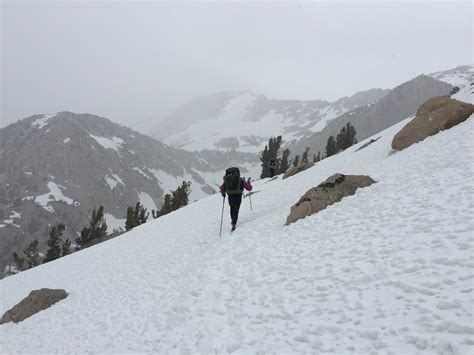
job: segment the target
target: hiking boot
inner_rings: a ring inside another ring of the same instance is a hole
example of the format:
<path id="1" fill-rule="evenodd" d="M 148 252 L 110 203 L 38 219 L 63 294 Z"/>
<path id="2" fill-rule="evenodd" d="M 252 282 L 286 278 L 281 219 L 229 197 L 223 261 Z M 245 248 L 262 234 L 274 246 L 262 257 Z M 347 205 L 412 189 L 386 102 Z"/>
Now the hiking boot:
<path id="1" fill-rule="evenodd" d="M 232 226 L 231 231 L 235 231 L 236 227 L 236 224 L 234 223 L 232 223 Z"/>

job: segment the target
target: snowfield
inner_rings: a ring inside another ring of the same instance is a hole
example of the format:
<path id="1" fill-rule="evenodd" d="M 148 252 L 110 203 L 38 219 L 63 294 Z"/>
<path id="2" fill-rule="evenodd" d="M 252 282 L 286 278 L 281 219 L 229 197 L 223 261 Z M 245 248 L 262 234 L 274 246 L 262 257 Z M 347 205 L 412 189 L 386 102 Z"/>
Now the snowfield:
<path id="1" fill-rule="evenodd" d="M 1 315 L 33 290 L 45 287 L 66 289 L 68 298 L 20 323 L 0 325 L 0 349 L 5 353 L 151 352 L 156 353 L 321 353 L 474 354 L 473 298 L 474 186 L 474 121 L 472 117 L 465 122 L 398 153 L 390 154 L 392 138 L 408 120 L 375 135 L 383 137 L 359 152 L 355 152 L 366 140 L 340 154 L 319 162 L 313 168 L 285 180 L 255 182 L 251 212 L 248 197 L 243 200 L 236 234 L 230 234 L 229 210 L 226 202 L 223 237 L 218 236 L 222 201 L 220 195 L 210 196 L 104 243 L 0 281 Z M 378 182 L 312 216 L 285 227 L 285 221 L 291 207 L 309 188 L 317 185 L 336 172 L 369 175 Z"/>

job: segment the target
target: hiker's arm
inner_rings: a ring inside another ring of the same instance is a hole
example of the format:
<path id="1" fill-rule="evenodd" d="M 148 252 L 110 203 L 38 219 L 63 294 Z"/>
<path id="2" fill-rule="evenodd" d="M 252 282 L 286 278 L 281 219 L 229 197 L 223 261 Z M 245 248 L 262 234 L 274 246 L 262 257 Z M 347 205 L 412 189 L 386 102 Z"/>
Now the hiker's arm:
<path id="1" fill-rule="evenodd" d="M 225 197 L 225 192 L 224 185 L 223 183 L 220 187 L 220 192 L 223 197 Z"/>
<path id="2" fill-rule="evenodd" d="M 252 184 L 251 186 L 250 180 L 247 180 L 243 179 L 243 186 L 245 190 L 250 191 L 253 189 Z"/>

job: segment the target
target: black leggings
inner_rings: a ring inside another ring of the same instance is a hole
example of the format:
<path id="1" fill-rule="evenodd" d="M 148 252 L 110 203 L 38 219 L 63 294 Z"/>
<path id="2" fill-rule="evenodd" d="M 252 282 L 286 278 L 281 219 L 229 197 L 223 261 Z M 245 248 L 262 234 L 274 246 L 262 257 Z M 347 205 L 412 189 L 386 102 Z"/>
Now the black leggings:
<path id="1" fill-rule="evenodd" d="M 230 207 L 230 211 L 232 225 L 237 223 L 239 210 L 241 204 L 242 198 L 242 194 L 231 194 L 233 195 L 228 195 L 228 200 Z"/>

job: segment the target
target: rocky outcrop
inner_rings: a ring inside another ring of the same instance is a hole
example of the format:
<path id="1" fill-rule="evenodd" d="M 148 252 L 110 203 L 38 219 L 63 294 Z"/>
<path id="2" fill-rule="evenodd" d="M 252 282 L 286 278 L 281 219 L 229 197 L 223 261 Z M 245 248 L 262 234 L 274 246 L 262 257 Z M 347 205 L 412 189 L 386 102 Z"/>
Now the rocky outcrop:
<path id="1" fill-rule="evenodd" d="M 379 139 L 382 137 L 378 137 L 375 139 L 370 139 L 370 141 L 364 144 L 359 148 L 354 152 L 357 152 L 365 148 L 374 143 Z"/>
<path id="2" fill-rule="evenodd" d="M 31 291 L 31 293 L 19 303 L 5 313 L 2 317 L 0 324 L 11 322 L 17 323 L 49 307 L 59 301 L 67 297 L 66 291 L 62 289 L 55 289 L 41 288 L 43 289 Z"/>
<path id="3" fill-rule="evenodd" d="M 292 167 L 287 170 L 284 175 L 282 179 L 285 179 L 289 177 L 297 174 L 313 166 L 315 164 L 311 162 L 304 162 L 294 167 Z"/>
<path id="4" fill-rule="evenodd" d="M 376 182 L 372 178 L 368 176 L 335 174 L 322 183 L 306 192 L 295 205 L 292 206 L 289 216 L 287 218 L 286 225 L 318 212 L 348 196 L 353 195 L 357 189 L 369 186 Z"/>
<path id="5" fill-rule="evenodd" d="M 396 150 L 403 150 L 411 145 L 419 142 L 430 136 L 434 135 L 443 130 L 448 129 L 464 121 L 474 113 L 474 105 L 455 100 L 448 97 L 435 97 L 430 99 L 420 106 L 416 113 L 416 117 L 406 125 L 394 137 L 392 143 L 392 148 Z"/>

